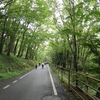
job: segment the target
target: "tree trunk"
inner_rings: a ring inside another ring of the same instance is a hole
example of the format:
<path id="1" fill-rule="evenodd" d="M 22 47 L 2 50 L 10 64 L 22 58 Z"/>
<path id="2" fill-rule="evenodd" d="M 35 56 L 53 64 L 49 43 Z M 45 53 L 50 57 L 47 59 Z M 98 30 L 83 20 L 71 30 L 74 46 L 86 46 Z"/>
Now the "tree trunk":
<path id="1" fill-rule="evenodd" d="M 74 40 L 73 38 L 74 42 L 74 56 L 73 54 L 74 58 L 74 66 L 76 73 L 78 71 L 77 64 L 77 49 L 76 40 L 76 36 L 74 34 Z"/>
<path id="2" fill-rule="evenodd" d="M 10 52 L 11 53 L 14 41 L 14 36 L 12 36 L 14 35 L 10 36 L 10 41 L 8 45 L 7 54 L 9 56 L 10 56 Z"/>
<path id="3" fill-rule="evenodd" d="M 4 41 L 4 33 L 2 33 L 0 41 L 0 54 L 2 54 Z"/>
<path id="4" fill-rule="evenodd" d="M 21 54 L 22 48 L 24 42 L 25 34 L 27 31 L 27 29 L 23 32 L 22 39 L 20 46 L 17 57 L 19 57 L 23 54 Z M 28 27 L 29 23 L 28 23 L 26 27 Z"/>
<path id="5" fill-rule="evenodd" d="M 18 38 L 15 45 L 13 53 L 15 54 L 13 55 L 16 55 L 17 47 L 19 40 L 19 38 Z"/>
<path id="6" fill-rule="evenodd" d="M 28 59 L 28 55 L 29 49 L 29 45 L 28 45 L 25 57 L 25 59 Z"/>
<path id="7" fill-rule="evenodd" d="M 22 40 L 20 46 L 18 53 L 18 55 L 16 56 L 20 57 L 21 52 L 24 39 L 25 35 L 25 33 L 24 31 L 22 38 Z"/>
<path id="8" fill-rule="evenodd" d="M 69 15 L 70 13 L 72 27 L 73 35 L 73 56 L 74 60 L 73 58 L 74 63 L 73 61 L 74 66 L 72 67 L 74 67 L 76 72 L 78 72 L 78 71 L 77 64 L 78 66 L 77 62 L 78 58 L 77 60 L 77 47 L 76 34 L 76 30 L 75 19 L 76 21 L 75 16 L 75 11 L 74 0 L 70 1 L 72 0 L 69 0 L 70 10 Z M 76 87 L 78 84 L 77 75 L 76 78 Z"/>
<path id="9" fill-rule="evenodd" d="M 5 16 L 5 18 L 3 26 L 2 34 L 0 40 L 0 54 L 2 54 L 4 43 L 5 36 L 4 38 L 5 28 L 8 16 Z"/>

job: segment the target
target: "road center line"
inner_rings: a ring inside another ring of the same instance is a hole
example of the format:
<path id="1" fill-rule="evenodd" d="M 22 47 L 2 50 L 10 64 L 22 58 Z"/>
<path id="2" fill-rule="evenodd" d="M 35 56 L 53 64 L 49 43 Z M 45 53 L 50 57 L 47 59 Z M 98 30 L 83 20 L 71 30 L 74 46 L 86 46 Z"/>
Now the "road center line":
<path id="1" fill-rule="evenodd" d="M 11 86 L 9 85 L 6 86 L 2 89 L 5 89 Z"/>
<path id="2" fill-rule="evenodd" d="M 50 71 L 49 67 L 48 65 L 48 69 L 51 81 L 54 94 L 54 95 L 58 95 L 54 82 Z"/>
<path id="3" fill-rule="evenodd" d="M 30 74 L 33 70 L 28 73 L 19 78 L 20 79 L 21 79 Z"/>
<path id="4" fill-rule="evenodd" d="M 18 81 L 16 80 L 14 81 L 12 82 L 15 83 Z"/>
<path id="5" fill-rule="evenodd" d="M 27 75 L 23 75 L 23 76 L 18 79 L 21 79 L 23 78 Z"/>

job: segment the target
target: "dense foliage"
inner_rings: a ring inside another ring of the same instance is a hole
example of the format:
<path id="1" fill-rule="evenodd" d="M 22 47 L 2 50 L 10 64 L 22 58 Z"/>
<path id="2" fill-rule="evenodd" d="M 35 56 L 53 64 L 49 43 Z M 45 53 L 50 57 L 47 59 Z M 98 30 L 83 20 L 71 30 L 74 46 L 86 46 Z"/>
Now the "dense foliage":
<path id="1" fill-rule="evenodd" d="M 45 40 L 45 35 L 46 31 L 44 27 L 48 17 L 50 16 L 49 4 L 44 0 L 9 0 L 4 0 L 0 1 L 0 53 L 1 55 L 4 51 L 9 57 L 11 53 L 18 56 L 19 57 L 23 56 L 23 57 L 27 58 L 31 58 L 32 59 L 36 57 L 36 53 L 38 49 L 40 44 Z"/>
<path id="2" fill-rule="evenodd" d="M 96 77 L 100 78 L 100 60 L 100 16 L 99 18 L 100 12 L 100 1 L 98 0 L 46 0 L 4 0 L 0 1 L 0 54 L 5 53 L 9 56 L 12 53 L 18 57 L 23 57 L 27 59 L 41 59 L 45 61 L 48 60 L 52 62 L 54 64 L 73 69 L 77 72 L 78 71 L 89 72 L 94 73 Z"/>
<path id="3" fill-rule="evenodd" d="M 52 39 L 51 43 L 49 44 L 52 46 L 53 50 L 52 60 L 56 65 L 60 65 L 64 67 L 69 67 L 73 69 L 73 68 L 77 71 L 91 72 L 91 71 L 95 73 L 100 73 L 100 34 L 100 24 L 99 20 L 100 20 L 99 16 L 100 12 L 100 2 L 97 0 L 98 1 L 86 0 L 62 0 L 62 2 L 61 3 L 53 2 L 52 5 L 55 5 L 54 11 L 58 13 L 54 13 L 54 23 L 57 29 L 58 29 L 55 39 Z"/>
<path id="4" fill-rule="evenodd" d="M 100 0 L 1 0 L 0 3 L 0 54 L 1 58 L 5 53 L 8 57 L 12 54 L 18 57 L 23 57 L 27 59 L 38 60 L 39 62 L 43 61 L 47 61 L 52 63 L 58 66 L 60 66 L 72 69 L 78 72 L 78 71 L 84 73 L 88 72 L 89 73 L 93 76 L 99 79 L 100 79 Z M 2 67 L 2 62 L 0 62 L 0 67 L 1 69 L 5 66 Z M 76 85 L 78 85 L 78 81 L 76 79 Z M 6 67 L 6 69 L 4 70 L 10 69 Z"/>

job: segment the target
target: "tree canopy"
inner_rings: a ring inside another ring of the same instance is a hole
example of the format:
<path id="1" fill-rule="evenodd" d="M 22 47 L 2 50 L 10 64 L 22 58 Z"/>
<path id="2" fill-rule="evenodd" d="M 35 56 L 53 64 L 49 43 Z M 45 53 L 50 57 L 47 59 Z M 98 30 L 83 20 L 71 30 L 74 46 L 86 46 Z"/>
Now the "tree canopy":
<path id="1" fill-rule="evenodd" d="M 19 57 L 23 57 L 27 59 L 37 59 L 48 60 L 53 63 L 64 67 L 69 67 L 77 71 L 81 70 L 82 71 L 87 71 L 95 69 L 96 69 L 98 73 L 98 69 L 100 69 L 100 60 L 99 62 L 100 56 L 100 16 L 99 18 L 100 12 L 100 1 L 98 0 L 93 1 L 89 0 L 4 0 L 0 1 L 0 54 L 5 53 L 9 56 L 13 54 Z"/>

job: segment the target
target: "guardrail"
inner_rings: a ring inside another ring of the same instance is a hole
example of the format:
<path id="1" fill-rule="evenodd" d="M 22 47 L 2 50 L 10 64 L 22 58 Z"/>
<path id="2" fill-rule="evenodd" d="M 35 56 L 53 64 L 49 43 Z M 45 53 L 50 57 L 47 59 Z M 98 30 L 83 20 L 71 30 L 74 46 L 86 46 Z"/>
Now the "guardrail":
<path id="1" fill-rule="evenodd" d="M 68 86 L 68 89 L 75 92 L 82 100 L 100 100 L 100 80 L 90 76 L 89 75 L 88 73 L 84 74 L 82 74 L 78 72 L 73 71 L 73 70 L 60 67 L 57 67 L 57 72 L 59 77 L 60 75 L 61 80 L 64 80 L 66 78 Z M 95 86 L 93 85 L 94 83 L 95 85 Z M 99 84 L 99 86 L 96 85 Z"/>

